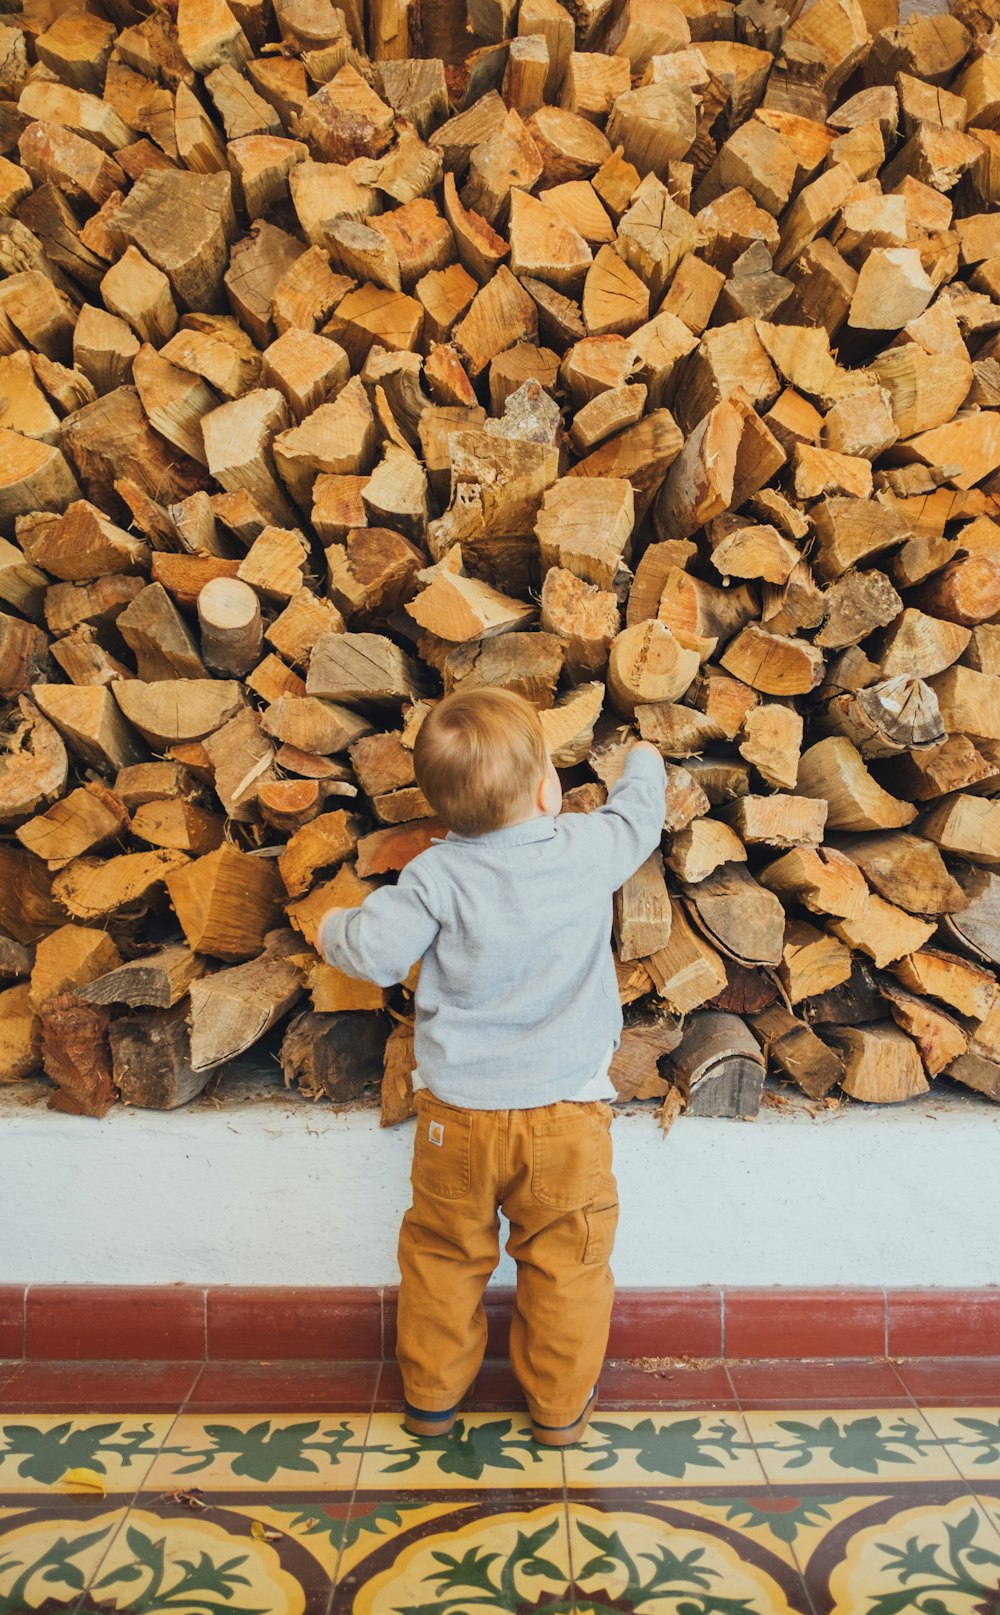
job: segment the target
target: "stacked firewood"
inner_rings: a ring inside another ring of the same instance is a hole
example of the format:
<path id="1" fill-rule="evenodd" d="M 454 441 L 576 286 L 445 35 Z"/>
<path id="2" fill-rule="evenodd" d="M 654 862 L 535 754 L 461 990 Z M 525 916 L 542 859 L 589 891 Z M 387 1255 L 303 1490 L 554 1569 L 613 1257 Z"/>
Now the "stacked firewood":
<path id="1" fill-rule="evenodd" d="M 443 833 L 415 781 L 411 748 L 428 704 L 454 688 L 510 687 L 537 705 L 571 813 L 599 807 L 638 734 L 668 761 L 663 846 L 617 895 L 614 941 L 627 1028 L 614 1070 L 621 1095 L 752 1114 L 766 1061 L 811 1096 L 904 1101 L 942 1074 L 996 1100 L 1000 1091 L 1000 168 L 1000 0 L 957 0 L 951 15 L 900 19 L 890 0 L 475 0 L 162 0 L 87 0 L 81 9 L 38 0 L 0 15 L 0 670 L 6 744 L 0 768 L 0 1081 L 46 1071 L 57 1106 L 100 1115 L 117 1099 L 166 1108 L 185 1102 L 261 1038 L 306 1095 L 348 1099 L 380 1090 L 385 1120 L 409 1113 L 414 976 L 392 993 L 342 975 L 315 952 L 316 925 L 329 906 L 355 904 Z"/>

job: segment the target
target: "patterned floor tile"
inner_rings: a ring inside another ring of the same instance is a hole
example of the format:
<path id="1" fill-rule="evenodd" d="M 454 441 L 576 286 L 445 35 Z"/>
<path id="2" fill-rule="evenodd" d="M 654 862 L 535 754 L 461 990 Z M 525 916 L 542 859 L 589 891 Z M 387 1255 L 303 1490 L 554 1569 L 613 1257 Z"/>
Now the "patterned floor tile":
<path id="1" fill-rule="evenodd" d="M 372 1499 L 357 1499 L 351 1516 L 365 1519 L 365 1528 L 345 1556 L 334 1598 L 334 1610 L 355 1615 L 397 1615 L 400 1610 L 420 1611 L 420 1615 L 462 1615 L 472 1604 L 485 1615 L 516 1615 L 534 1607 L 567 1609 L 573 1600 L 568 1520 L 561 1489 L 556 1494 L 532 1492 L 453 1494 L 449 1500 L 398 1503 L 398 1524 L 387 1518 L 387 1502 L 373 1503 L 383 1511 L 381 1520 L 371 1520 Z"/>
<path id="2" fill-rule="evenodd" d="M 47 1412 L 15 1413 L 0 1409 L 0 1495 L 47 1494 L 57 1497 L 69 1495 L 134 1494 L 145 1480 L 174 1423 L 172 1414 L 71 1414 Z"/>
<path id="3" fill-rule="evenodd" d="M 543 1486 L 562 1490 L 563 1476 L 559 1452 L 540 1447 L 532 1440 L 527 1414 L 472 1413 L 460 1415 L 448 1436 L 418 1439 L 405 1432 L 400 1414 L 377 1412 L 372 1415 L 358 1486 L 361 1491 L 379 1490 L 423 1494 L 437 1489 L 478 1488 L 511 1490 Z"/>
<path id="4" fill-rule="evenodd" d="M 814 1484 L 851 1479 L 889 1480 L 952 1480 L 957 1473 L 945 1445 L 913 1405 L 884 1408 L 746 1410 L 744 1416 L 769 1482 Z"/>
<path id="5" fill-rule="evenodd" d="M 313 1410 L 295 1413 L 259 1414 L 182 1414 L 143 1484 L 146 1491 L 162 1492 L 195 1486 L 211 1491 L 241 1489 L 281 1492 L 318 1488 L 340 1492 L 353 1490 L 360 1471 L 369 1415 L 320 1414 Z"/>
<path id="6" fill-rule="evenodd" d="M 671 1485 L 763 1486 L 764 1475 L 742 1415 L 734 1411 L 632 1412 L 610 1411 L 596 1413 L 581 1443 L 564 1450 L 567 1486 L 571 1489 L 599 1486 L 602 1490 Z"/>
<path id="7" fill-rule="evenodd" d="M 990 1408 L 961 1406 L 953 1408 L 935 1406 L 924 1409 L 924 1416 L 962 1476 L 969 1481 L 1000 1480 L 1000 1406 Z"/>
<path id="8" fill-rule="evenodd" d="M 805 1577 L 816 1611 L 823 1615 L 900 1615 L 904 1612 L 934 1615 L 994 1615 L 1000 1586 L 1000 1541 L 979 1501 L 966 1492 L 921 1482 L 912 1488 L 884 1495 L 876 1491 L 834 1525 L 806 1562 Z"/>

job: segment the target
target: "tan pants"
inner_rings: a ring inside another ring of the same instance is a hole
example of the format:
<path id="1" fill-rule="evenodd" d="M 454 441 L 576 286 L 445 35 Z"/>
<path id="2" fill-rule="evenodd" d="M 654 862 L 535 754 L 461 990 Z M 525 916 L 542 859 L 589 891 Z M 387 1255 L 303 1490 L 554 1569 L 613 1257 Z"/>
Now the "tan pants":
<path id="1" fill-rule="evenodd" d="M 407 1403 L 430 1413 L 455 1407 L 475 1379 L 485 1352 L 487 1329 L 482 1293 L 499 1259 L 499 1206 L 511 1223 L 507 1250 L 517 1263 L 517 1294 L 510 1335 L 510 1358 L 534 1421 L 558 1428 L 578 1416 L 599 1376 L 608 1338 L 613 1289 L 609 1262 L 619 1213 L 610 1137 L 611 1108 L 602 1102 L 560 1102 L 526 1110 L 473 1110 L 449 1105 L 419 1089 L 412 1174 L 413 1204 L 404 1217 L 399 1240 L 400 1287 L 397 1350 Z"/>

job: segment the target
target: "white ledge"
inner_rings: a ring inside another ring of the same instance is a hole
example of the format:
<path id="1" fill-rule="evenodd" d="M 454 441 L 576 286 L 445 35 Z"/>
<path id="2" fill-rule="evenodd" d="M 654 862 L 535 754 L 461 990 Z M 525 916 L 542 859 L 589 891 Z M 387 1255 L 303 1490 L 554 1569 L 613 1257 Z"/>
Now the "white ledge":
<path id="1" fill-rule="evenodd" d="M 399 1220 L 408 1202 L 412 1124 L 380 1130 L 377 1111 L 307 1103 L 258 1073 L 226 1080 L 224 1101 L 202 1098 L 169 1114 L 117 1105 L 101 1121 L 46 1110 L 49 1084 L 35 1081 L 0 1090 L 0 1283 L 391 1285 L 398 1280 L 395 1251 Z M 998 1161 L 1000 1106 L 944 1087 L 905 1105 L 871 1107 L 849 1102 L 824 1111 L 783 1087 L 780 1109 L 765 1105 L 756 1121 L 682 1118 L 664 1140 L 651 1107 L 624 1107 L 614 1122 L 615 1159 L 622 1210 L 614 1267 L 622 1287 L 755 1286 L 977 1286 L 1000 1283 Z M 504 1255 L 495 1282 L 511 1284 L 514 1267 Z"/>

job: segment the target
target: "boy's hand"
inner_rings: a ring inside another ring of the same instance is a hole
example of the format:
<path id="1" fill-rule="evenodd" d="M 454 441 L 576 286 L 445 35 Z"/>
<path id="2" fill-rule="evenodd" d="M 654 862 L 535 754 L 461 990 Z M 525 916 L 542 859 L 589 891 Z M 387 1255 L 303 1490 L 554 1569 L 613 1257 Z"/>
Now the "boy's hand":
<path id="1" fill-rule="evenodd" d="M 638 740 L 629 748 L 629 752 L 647 751 L 652 753 L 659 758 L 661 755 L 657 747 L 651 743 L 644 740 Z"/>

